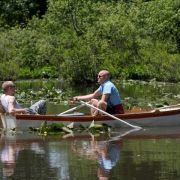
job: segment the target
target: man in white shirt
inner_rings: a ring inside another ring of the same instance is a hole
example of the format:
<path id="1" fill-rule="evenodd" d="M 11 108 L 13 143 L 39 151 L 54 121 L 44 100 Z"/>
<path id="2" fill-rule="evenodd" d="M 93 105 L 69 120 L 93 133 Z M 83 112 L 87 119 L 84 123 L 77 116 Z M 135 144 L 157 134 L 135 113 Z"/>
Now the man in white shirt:
<path id="1" fill-rule="evenodd" d="M 45 100 L 41 100 L 32 105 L 30 108 L 22 108 L 18 102 L 16 100 L 15 96 L 16 88 L 13 81 L 6 81 L 2 83 L 2 88 L 4 92 L 1 97 L 1 103 L 5 111 L 6 112 L 12 114 L 24 113 L 35 114 L 46 114 L 46 102 Z"/>

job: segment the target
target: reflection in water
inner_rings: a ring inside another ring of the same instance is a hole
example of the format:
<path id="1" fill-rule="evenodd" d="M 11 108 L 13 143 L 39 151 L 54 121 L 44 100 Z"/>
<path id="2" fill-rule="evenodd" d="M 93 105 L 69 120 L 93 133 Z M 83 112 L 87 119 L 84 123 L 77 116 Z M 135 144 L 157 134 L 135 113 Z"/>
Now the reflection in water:
<path id="1" fill-rule="evenodd" d="M 174 128 L 170 130 L 166 128 L 162 131 L 158 127 L 157 131 L 151 130 L 134 131 L 129 134 L 121 129 L 119 131 L 111 133 L 110 137 L 105 136 L 92 138 L 89 134 L 78 135 L 64 139 L 60 137 L 43 137 L 32 134 L 25 133 L 12 135 L 7 133 L 1 136 L 0 147 L 0 180 L 6 180 L 10 179 L 17 180 L 47 180 L 51 179 L 56 180 L 79 180 L 83 179 L 90 180 L 104 179 L 123 180 L 132 180 L 136 179 L 141 180 L 146 176 L 146 180 L 180 180 L 180 129 Z"/>
<path id="2" fill-rule="evenodd" d="M 87 157 L 99 163 L 99 166 L 97 170 L 97 174 L 100 179 L 108 178 L 111 169 L 115 166 L 119 159 L 120 146 L 119 142 L 111 141 L 97 141 L 93 139 L 91 142 L 89 139 L 89 134 L 87 140 L 77 140 L 72 139 L 69 143 L 55 139 L 50 140 L 37 136 L 33 136 L 30 134 L 13 134 L 1 134 L 1 146 L 0 153 L 1 159 L 0 168 L 1 168 L 0 172 L 2 177 L 6 178 L 10 177 L 14 179 L 33 179 L 56 179 L 72 179 L 72 174 L 74 170 L 71 168 L 69 156 L 72 150 L 77 154 L 78 153 L 84 156 L 86 152 Z M 73 149 L 68 148 L 69 146 L 74 148 Z"/>
<path id="3" fill-rule="evenodd" d="M 70 179 L 69 176 L 69 170 L 68 159 L 68 155 L 66 149 L 64 149 L 60 151 L 59 147 L 58 147 L 56 142 L 52 142 L 48 143 L 48 149 L 49 153 L 48 154 L 49 164 L 51 168 L 53 168 L 57 169 L 57 178 L 60 179 Z"/>
<path id="4" fill-rule="evenodd" d="M 109 177 L 110 172 L 115 165 L 116 165 L 119 160 L 120 154 L 120 150 L 122 143 L 119 139 L 119 141 L 95 141 L 94 139 L 91 141 L 76 141 L 74 142 L 72 147 L 73 151 L 79 154 L 79 155 L 87 157 L 89 159 L 93 160 L 97 160 L 99 166 L 97 170 L 97 175 L 98 179 L 103 180 L 108 179 Z"/>
<path id="5" fill-rule="evenodd" d="M 120 145 L 115 142 L 95 142 L 97 143 L 95 149 L 95 150 L 97 157 L 98 162 L 100 166 L 99 167 L 97 171 L 97 175 L 99 179 L 108 179 L 109 175 L 109 174 L 112 169 L 117 163 L 119 159 L 120 149 Z"/>
<path id="6" fill-rule="evenodd" d="M 97 150 L 96 150 L 98 161 L 100 165 L 100 167 L 98 169 L 98 175 L 99 179 L 103 179 L 108 178 L 109 174 L 111 170 L 117 163 L 119 159 L 120 147 L 118 144 L 110 142 L 102 142 L 104 143 L 99 143 L 97 146 Z"/>
<path id="7" fill-rule="evenodd" d="M 69 173 L 68 164 L 67 153 L 66 149 L 61 148 L 54 142 L 46 142 L 42 137 L 34 136 L 33 137 L 29 134 L 26 138 L 23 133 L 22 135 L 2 134 L 1 137 L 0 153 L 1 161 L 0 166 L 2 174 L 0 177 L 6 178 L 10 177 L 14 179 L 26 179 L 31 180 L 38 179 L 42 180 L 54 178 L 57 179 L 69 179 L 68 171 Z"/>
<path id="8" fill-rule="evenodd" d="M 8 177 L 13 175 L 14 173 L 14 172 L 16 161 L 18 157 L 20 151 L 24 149 L 23 146 L 19 145 L 12 141 L 12 142 L 1 141 L 4 143 L 1 143 L 1 148 L 2 146 L 1 153 L 1 158 L 3 169 L 2 167 L 3 176 Z"/>

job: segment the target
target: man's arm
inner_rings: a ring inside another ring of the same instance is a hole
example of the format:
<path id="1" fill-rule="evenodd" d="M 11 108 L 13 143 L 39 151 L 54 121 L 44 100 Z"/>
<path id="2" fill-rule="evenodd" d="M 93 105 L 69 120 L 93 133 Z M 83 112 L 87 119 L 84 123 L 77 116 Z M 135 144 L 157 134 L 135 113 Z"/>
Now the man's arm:
<path id="1" fill-rule="evenodd" d="M 110 95 L 111 94 L 103 94 L 101 98 L 101 101 L 107 102 Z"/>
<path id="2" fill-rule="evenodd" d="M 2 113 L 6 113 L 5 112 L 3 105 L 1 103 L 1 99 L 0 101 L 0 114 Z"/>
<path id="3" fill-rule="evenodd" d="M 94 93 L 86 95 L 81 96 L 77 96 L 73 97 L 73 100 L 88 100 L 99 97 L 101 94 L 97 89 Z"/>
<path id="4" fill-rule="evenodd" d="M 23 108 L 17 109 L 15 106 L 16 100 L 14 96 L 9 96 L 8 103 L 9 101 L 8 106 L 8 111 L 10 114 L 21 113 L 26 113 L 26 110 Z"/>

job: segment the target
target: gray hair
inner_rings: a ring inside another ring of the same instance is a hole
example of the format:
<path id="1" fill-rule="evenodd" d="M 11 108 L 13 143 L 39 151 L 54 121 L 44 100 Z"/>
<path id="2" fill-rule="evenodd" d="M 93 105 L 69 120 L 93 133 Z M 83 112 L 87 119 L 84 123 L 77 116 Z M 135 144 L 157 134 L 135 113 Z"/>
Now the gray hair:
<path id="1" fill-rule="evenodd" d="M 4 83 L 3 81 L 2 87 L 3 91 L 5 91 L 9 88 L 7 87 L 13 86 L 14 86 L 14 85 L 13 81 L 5 81 Z"/>

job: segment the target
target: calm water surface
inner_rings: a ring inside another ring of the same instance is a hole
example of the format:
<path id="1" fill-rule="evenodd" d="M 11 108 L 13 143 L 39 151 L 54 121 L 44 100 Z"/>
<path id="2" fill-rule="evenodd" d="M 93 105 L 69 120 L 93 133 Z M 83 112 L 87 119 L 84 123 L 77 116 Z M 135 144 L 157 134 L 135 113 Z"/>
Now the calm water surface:
<path id="1" fill-rule="evenodd" d="M 27 180 L 44 180 L 48 179 L 59 180 L 78 180 L 82 179 L 93 180 L 99 179 L 126 180 L 180 180 L 180 128 L 169 128 L 167 129 L 151 129 L 128 133 L 129 130 L 117 130 L 108 137 L 94 137 L 87 134 L 76 135 L 73 137 L 43 137 L 33 134 L 18 132 L 16 134 L 8 133 L 1 133 L 0 156 L 0 176 L 2 180 L 8 179 Z"/>

